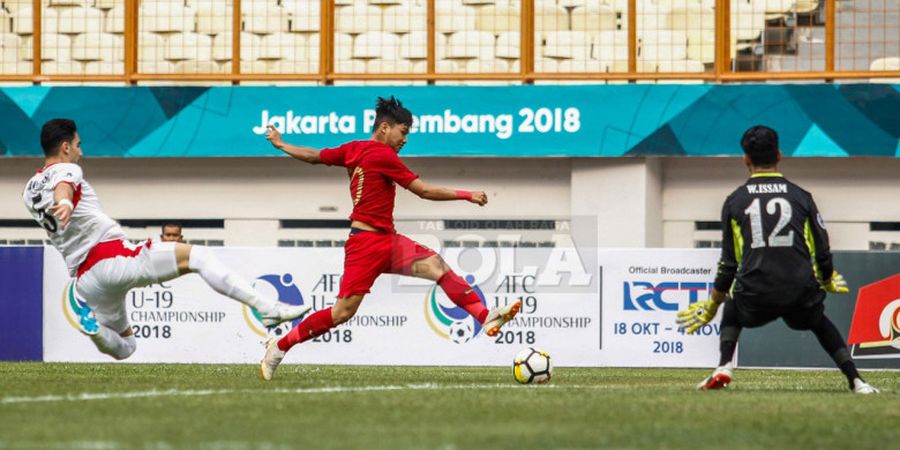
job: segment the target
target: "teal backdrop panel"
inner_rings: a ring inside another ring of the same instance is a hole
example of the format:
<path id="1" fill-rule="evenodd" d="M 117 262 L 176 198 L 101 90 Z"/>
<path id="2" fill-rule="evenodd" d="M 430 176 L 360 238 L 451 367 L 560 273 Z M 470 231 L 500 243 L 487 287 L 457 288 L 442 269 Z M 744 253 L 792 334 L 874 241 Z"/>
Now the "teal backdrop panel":
<path id="1" fill-rule="evenodd" d="M 264 140 L 265 125 L 274 124 L 289 142 L 317 147 L 336 146 L 346 141 L 369 138 L 376 97 L 395 95 L 414 113 L 415 123 L 404 156 L 597 157 L 683 155 L 687 156 L 740 155 L 739 139 L 745 129 L 757 124 L 767 124 L 780 131 L 782 152 L 790 156 L 865 156 L 900 157 L 900 85 L 881 84 L 729 85 L 633 85 L 527 86 L 313 87 L 0 87 L 0 156 L 40 156 L 39 129 L 45 121 L 59 116 L 76 119 L 87 157 L 170 157 L 267 156 L 280 154 Z"/>
<path id="2" fill-rule="evenodd" d="M 743 330 L 739 340 L 738 359 L 739 366 L 758 367 L 794 367 L 835 368 L 834 363 L 821 347 L 813 333 L 808 331 L 798 331 L 788 328 L 781 319 L 761 327 Z M 850 294 L 828 294 L 825 301 L 825 312 L 840 331 L 846 343 L 854 314 L 859 287 L 882 281 L 900 273 L 900 252 L 834 252 L 834 266 L 844 276 L 850 287 Z M 900 369 L 900 349 L 885 353 L 882 357 L 859 357 L 859 348 L 852 345 L 851 350 L 856 357 L 857 366 L 863 368 L 885 368 Z M 900 291 L 896 295 L 900 299 Z"/>

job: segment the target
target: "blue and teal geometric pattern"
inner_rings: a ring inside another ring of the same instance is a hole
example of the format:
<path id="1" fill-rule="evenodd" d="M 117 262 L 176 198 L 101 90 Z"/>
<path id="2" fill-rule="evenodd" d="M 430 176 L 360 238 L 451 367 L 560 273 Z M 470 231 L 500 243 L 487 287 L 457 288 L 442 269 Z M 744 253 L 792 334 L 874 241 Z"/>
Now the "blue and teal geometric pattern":
<path id="1" fill-rule="evenodd" d="M 39 131 L 41 124 L 55 116 L 76 119 L 87 157 L 196 157 L 280 155 L 263 138 L 262 120 L 277 117 L 288 142 L 322 148 L 370 136 L 364 125 L 371 122 L 376 97 L 395 95 L 420 119 L 433 127 L 410 134 L 403 156 L 594 157 L 682 155 L 687 156 L 741 155 L 739 140 L 744 130 L 756 124 L 770 125 L 780 133 L 782 150 L 786 156 L 811 157 L 883 156 L 900 158 L 900 85 L 881 84 L 729 85 L 659 85 L 634 85 L 461 87 L 439 86 L 405 87 L 48 87 L 0 88 L 0 156 L 40 156 Z"/>

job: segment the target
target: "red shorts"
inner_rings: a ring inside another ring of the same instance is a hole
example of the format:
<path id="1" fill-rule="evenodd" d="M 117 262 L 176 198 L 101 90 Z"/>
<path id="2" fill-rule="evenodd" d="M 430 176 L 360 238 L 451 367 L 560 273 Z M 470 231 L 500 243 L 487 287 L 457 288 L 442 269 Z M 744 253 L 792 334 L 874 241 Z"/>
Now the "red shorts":
<path id="1" fill-rule="evenodd" d="M 345 298 L 352 295 L 367 294 L 377 278 L 384 273 L 410 275 L 413 262 L 435 255 L 434 251 L 402 235 L 371 231 L 363 231 L 351 235 L 345 245 L 345 255 L 344 270 L 338 298 Z"/>

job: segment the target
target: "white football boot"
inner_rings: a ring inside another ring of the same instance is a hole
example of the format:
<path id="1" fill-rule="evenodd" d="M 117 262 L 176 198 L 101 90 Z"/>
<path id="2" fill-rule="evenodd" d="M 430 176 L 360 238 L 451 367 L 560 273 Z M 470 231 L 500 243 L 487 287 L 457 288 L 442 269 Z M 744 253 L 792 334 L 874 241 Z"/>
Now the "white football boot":
<path id="1" fill-rule="evenodd" d="M 881 392 L 878 389 L 870 385 L 859 378 L 855 378 L 853 381 L 853 387 L 852 391 L 857 394 L 877 394 Z"/>
<path id="2" fill-rule="evenodd" d="M 710 376 L 696 386 L 697 390 L 713 390 L 724 389 L 730 384 L 733 379 L 733 369 L 730 363 L 728 365 L 717 367 Z"/>
<path id="3" fill-rule="evenodd" d="M 504 306 L 492 309 L 489 313 L 483 325 L 486 334 L 492 337 L 497 335 L 504 324 L 511 320 L 517 315 L 521 308 L 522 304 L 521 300 L 517 300 Z"/>
<path id="4" fill-rule="evenodd" d="M 278 340 L 274 338 L 270 338 L 265 343 L 266 351 L 264 356 L 260 363 L 260 375 L 263 380 L 268 381 L 272 379 L 277 368 L 286 354 L 286 352 L 279 349 L 277 344 Z"/>
<path id="5" fill-rule="evenodd" d="M 271 310 L 265 312 L 259 311 L 262 318 L 261 322 L 266 327 L 272 327 L 283 322 L 295 320 L 303 317 L 309 313 L 312 307 L 308 305 L 290 305 L 278 302 L 277 302 Z"/>

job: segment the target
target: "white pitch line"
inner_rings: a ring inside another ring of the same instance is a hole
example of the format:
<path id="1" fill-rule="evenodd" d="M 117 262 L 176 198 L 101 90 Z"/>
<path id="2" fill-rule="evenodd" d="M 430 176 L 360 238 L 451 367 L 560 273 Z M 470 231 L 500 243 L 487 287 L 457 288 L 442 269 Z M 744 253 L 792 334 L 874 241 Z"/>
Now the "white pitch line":
<path id="1" fill-rule="evenodd" d="M 550 385 L 525 387 L 512 384 L 451 385 L 431 384 L 411 384 L 409 385 L 395 385 L 350 387 L 342 386 L 311 388 L 229 389 L 207 390 L 181 390 L 177 389 L 121 392 L 93 393 L 84 393 L 60 395 L 49 395 L 26 397 L 6 397 L 0 398 L 0 404 L 9 404 L 84 401 L 164 397 L 183 397 L 240 394 L 308 394 L 349 393 L 399 391 L 450 390 L 517 389 L 574 389 L 613 390 L 619 388 L 631 388 L 626 386 L 610 385 Z"/>

